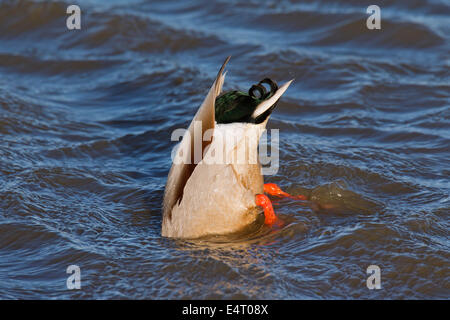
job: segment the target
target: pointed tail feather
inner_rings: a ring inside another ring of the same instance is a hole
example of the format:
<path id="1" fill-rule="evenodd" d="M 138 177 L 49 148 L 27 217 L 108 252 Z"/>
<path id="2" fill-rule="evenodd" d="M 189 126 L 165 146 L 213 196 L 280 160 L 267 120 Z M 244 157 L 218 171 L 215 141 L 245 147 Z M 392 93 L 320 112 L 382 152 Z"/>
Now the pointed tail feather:
<path id="1" fill-rule="evenodd" d="M 255 119 L 266 111 L 275 104 L 282 95 L 287 89 L 294 79 L 292 79 L 281 86 L 272 97 L 260 103 L 256 108 L 251 117 Z"/>

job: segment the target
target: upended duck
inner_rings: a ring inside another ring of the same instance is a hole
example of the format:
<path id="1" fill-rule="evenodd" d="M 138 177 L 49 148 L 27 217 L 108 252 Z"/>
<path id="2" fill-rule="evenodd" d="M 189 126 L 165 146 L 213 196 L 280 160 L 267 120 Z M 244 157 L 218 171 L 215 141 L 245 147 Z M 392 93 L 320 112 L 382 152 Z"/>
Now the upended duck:
<path id="1" fill-rule="evenodd" d="M 265 185 L 261 171 L 261 166 L 257 158 L 259 138 L 265 129 L 268 120 L 280 97 L 287 89 L 293 80 L 289 81 L 280 87 L 273 81 L 267 78 L 252 86 L 248 92 L 232 91 L 221 93 L 225 77 L 224 69 L 230 58 L 229 56 L 222 66 L 213 84 L 183 137 L 176 153 L 177 161 L 173 161 L 166 183 L 163 205 L 162 235 L 167 237 L 186 238 L 196 238 L 208 235 L 216 235 L 236 232 L 254 222 L 263 211 L 264 213 L 264 224 L 271 226 L 277 221 L 270 199 L 263 193 L 278 196 L 292 196 L 284 192 L 276 185 L 271 183 Z M 196 147 L 194 139 L 199 133 L 203 137 L 209 131 L 211 139 L 204 139 Z M 220 153 L 223 158 L 214 157 Z M 265 89 L 270 86 L 270 91 Z"/>

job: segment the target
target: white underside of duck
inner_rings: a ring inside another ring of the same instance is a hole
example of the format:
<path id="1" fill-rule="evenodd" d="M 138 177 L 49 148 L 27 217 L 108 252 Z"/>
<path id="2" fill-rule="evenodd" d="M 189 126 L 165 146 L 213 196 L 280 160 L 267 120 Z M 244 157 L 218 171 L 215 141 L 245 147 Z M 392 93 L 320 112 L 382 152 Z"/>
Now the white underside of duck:
<path id="1" fill-rule="evenodd" d="M 235 232 L 254 222 L 261 210 L 255 203 L 255 194 L 263 193 L 263 178 L 257 155 L 259 138 L 264 130 L 266 122 L 257 125 L 242 123 L 222 124 L 215 127 L 214 131 L 213 142 L 209 145 L 204 158 L 195 168 L 184 187 L 181 202 L 175 204 L 172 209 L 171 219 L 164 215 L 162 231 L 163 236 L 172 237 L 195 238 L 211 234 L 223 234 Z M 223 149 L 223 157 L 218 158 L 214 154 Z M 220 163 L 214 163 L 214 160 L 225 160 Z M 234 161 L 240 158 L 245 161 Z"/>

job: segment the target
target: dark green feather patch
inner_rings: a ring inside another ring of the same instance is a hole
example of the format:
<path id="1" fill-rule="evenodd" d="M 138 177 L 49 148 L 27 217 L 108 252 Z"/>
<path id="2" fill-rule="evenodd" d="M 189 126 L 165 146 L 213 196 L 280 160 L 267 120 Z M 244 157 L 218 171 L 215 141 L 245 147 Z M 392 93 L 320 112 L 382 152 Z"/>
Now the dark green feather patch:
<path id="1" fill-rule="evenodd" d="M 215 119 L 217 123 L 231 123 L 236 122 L 259 123 L 265 120 L 272 110 L 275 105 L 273 106 L 263 114 L 256 119 L 251 117 L 258 105 L 265 100 L 271 98 L 278 88 L 277 84 L 273 81 L 267 78 L 265 78 L 256 85 L 254 85 L 250 88 L 248 93 L 235 90 L 224 93 L 217 97 L 215 103 Z M 270 92 L 268 92 L 263 85 L 265 83 L 270 85 Z"/>

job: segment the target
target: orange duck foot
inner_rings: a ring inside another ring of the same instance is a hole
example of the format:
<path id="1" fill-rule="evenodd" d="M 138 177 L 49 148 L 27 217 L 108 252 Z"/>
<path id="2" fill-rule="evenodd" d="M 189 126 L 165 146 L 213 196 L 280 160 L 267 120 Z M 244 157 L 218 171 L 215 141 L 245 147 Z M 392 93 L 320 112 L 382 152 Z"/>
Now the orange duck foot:
<path id="1" fill-rule="evenodd" d="M 256 205 L 262 207 L 264 211 L 265 219 L 265 224 L 270 226 L 274 224 L 277 219 L 274 212 L 272 204 L 270 200 L 266 195 L 262 194 L 257 194 L 255 197 L 255 201 Z"/>
<path id="2" fill-rule="evenodd" d="M 277 185 L 273 183 L 267 183 L 265 184 L 264 185 L 264 192 L 270 195 L 280 197 L 287 197 L 292 199 L 301 200 L 307 200 L 307 197 L 303 195 L 301 195 L 293 196 L 281 190 L 281 188 Z"/>

